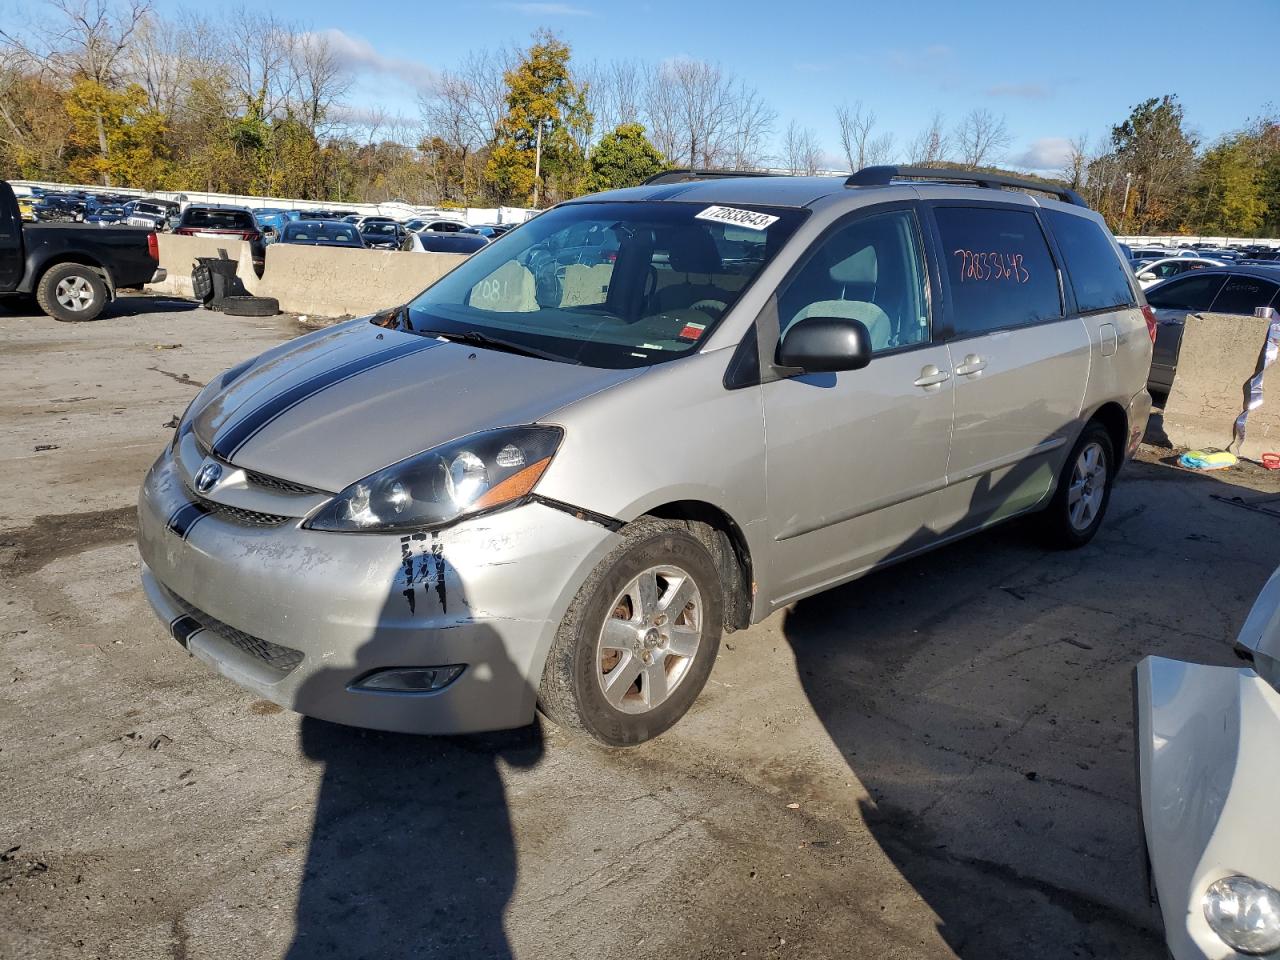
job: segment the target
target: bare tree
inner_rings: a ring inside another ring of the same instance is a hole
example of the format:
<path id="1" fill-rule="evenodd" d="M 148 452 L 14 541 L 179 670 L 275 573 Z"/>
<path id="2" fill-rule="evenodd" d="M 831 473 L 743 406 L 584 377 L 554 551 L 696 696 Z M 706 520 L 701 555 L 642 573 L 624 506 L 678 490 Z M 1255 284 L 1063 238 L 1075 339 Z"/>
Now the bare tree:
<path id="1" fill-rule="evenodd" d="M 150 0 L 123 0 L 118 4 L 108 0 L 50 0 L 50 5 L 56 14 L 52 22 L 36 24 L 30 32 L 33 42 L 0 28 L 0 53 L 6 58 L 22 59 L 40 64 L 66 83 L 85 79 L 106 88 L 114 87 L 121 78 L 125 51 L 131 39 L 150 11 Z M 110 155 L 104 117 L 98 111 L 95 116 L 99 153 L 105 159 Z M 103 184 L 110 186 L 110 176 L 103 173 Z"/>
<path id="2" fill-rule="evenodd" d="M 1004 117 L 997 117 L 985 108 L 975 108 L 968 113 L 956 128 L 954 139 L 960 162 L 966 166 L 976 168 L 1000 162 L 1011 140 Z"/>
<path id="3" fill-rule="evenodd" d="M 514 53 L 506 47 L 469 53 L 455 69 L 442 72 L 435 91 L 420 98 L 419 105 L 423 120 L 431 131 L 451 145 L 476 150 L 493 140 L 495 127 L 505 112 L 507 90 L 504 75 L 514 62 Z"/>
<path id="4" fill-rule="evenodd" d="M 864 167 L 888 162 L 893 150 L 894 136 L 887 132 L 878 136 L 872 136 L 878 120 L 873 110 L 865 109 L 860 101 L 856 101 L 851 108 L 846 102 L 835 108 L 841 143 L 850 170 L 856 171 Z"/>
<path id="5" fill-rule="evenodd" d="M 1089 146 L 1089 137 L 1087 133 L 1083 133 L 1070 140 L 1070 151 L 1067 161 L 1059 175 L 1060 179 L 1067 181 L 1072 189 L 1079 191 L 1084 188 L 1086 182 L 1090 159 Z"/>
<path id="6" fill-rule="evenodd" d="M 595 61 L 575 71 L 576 77 L 586 88 L 588 110 L 596 120 L 595 129 L 598 134 L 607 133 L 626 123 L 642 122 L 643 103 L 646 95 L 647 72 L 643 64 L 633 58 L 603 62 Z"/>
<path id="7" fill-rule="evenodd" d="M 776 113 L 764 100 L 755 88 L 741 81 L 737 87 L 732 103 L 732 123 L 730 150 L 725 164 L 732 169 L 747 170 L 758 168 L 764 164 L 768 140 L 777 119 Z"/>
<path id="8" fill-rule="evenodd" d="M 936 166 L 946 162 L 951 146 L 950 139 L 945 129 L 945 120 L 942 112 L 936 112 L 932 117 L 928 126 L 920 132 L 910 144 L 907 152 L 909 163 L 916 166 Z"/>
<path id="9" fill-rule="evenodd" d="M 256 105 L 264 117 L 276 116 L 295 92 L 296 79 L 291 68 L 297 35 L 291 27 L 271 14 L 256 13 L 241 7 L 229 15 L 225 26 L 227 33 L 226 53 L 233 88 L 246 105 Z"/>
<path id="10" fill-rule="evenodd" d="M 682 59 L 665 63 L 653 70 L 648 79 L 644 107 L 644 116 L 654 144 L 669 161 L 678 166 L 710 168 L 729 165 L 751 167 L 760 162 L 775 116 L 755 88 L 729 74 L 718 64 L 705 61 Z"/>
<path id="11" fill-rule="evenodd" d="M 314 138 L 319 139 L 328 132 L 333 108 L 346 94 L 350 88 L 352 80 L 327 35 L 314 33 L 300 35 L 291 46 L 289 68 L 293 77 L 295 112 Z"/>
<path id="12" fill-rule="evenodd" d="M 793 119 L 788 125 L 784 138 L 784 158 L 788 169 L 792 174 L 815 175 L 821 167 L 821 151 L 814 133 L 810 128 L 801 126 Z"/>

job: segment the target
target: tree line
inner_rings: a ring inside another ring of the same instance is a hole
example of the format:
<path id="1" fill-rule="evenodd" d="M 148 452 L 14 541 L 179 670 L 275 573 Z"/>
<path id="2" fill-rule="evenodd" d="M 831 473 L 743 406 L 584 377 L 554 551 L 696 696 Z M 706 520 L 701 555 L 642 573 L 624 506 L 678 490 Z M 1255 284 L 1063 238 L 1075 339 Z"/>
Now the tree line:
<path id="1" fill-rule="evenodd" d="M 863 101 L 843 102 L 833 109 L 839 149 L 830 152 L 813 130 L 793 120 L 784 124 L 759 89 L 718 63 L 689 58 L 578 62 L 564 39 L 539 29 L 525 46 L 504 45 L 473 51 L 434 76 L 424 67 L 415 117 L 357 108 L 350 102 L 354 78 L 341 33 L 309 31 L 261 10 L 158 15 L 147 0 L 47 0 L 44 10 L 23 32 L 0 28 L 0 173 L 12 177 L 160 189 L 284 196 L 329 202 L 401 199 L 422 205 L 545 205 L 590 191 L 630 185 L 669 167 L 781 170 L 804 174 L 890 162 L 927 166 L 1002 169 L 1012 140 L 1004 118 L 979 107 L 952 124 L 940 111 L 914 136 L 899 141 Z M 1175 95 L 1142 102 L 1094 144 L 1085 135 L 1072 140 L 1066 166 L 1053 178 L 1077 188 L 1118 232 L 1280 235 L 1280 121 L 1273 110 L 1206 146 L 1188 125 Z"/>

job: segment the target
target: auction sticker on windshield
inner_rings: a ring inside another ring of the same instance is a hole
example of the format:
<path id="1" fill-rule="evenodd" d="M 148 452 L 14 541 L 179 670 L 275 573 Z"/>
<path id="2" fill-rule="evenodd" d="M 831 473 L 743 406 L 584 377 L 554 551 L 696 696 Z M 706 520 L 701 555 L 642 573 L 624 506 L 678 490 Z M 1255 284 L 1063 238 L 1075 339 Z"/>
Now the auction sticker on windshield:
<path id="1" fill-rule="evenodd" d="M 780 218 L 778 217 L 744 209 L 719 206 L 711 206 L 696 214 L 694 218 L 730 224 L 754 230 L 763 231 Z"/>

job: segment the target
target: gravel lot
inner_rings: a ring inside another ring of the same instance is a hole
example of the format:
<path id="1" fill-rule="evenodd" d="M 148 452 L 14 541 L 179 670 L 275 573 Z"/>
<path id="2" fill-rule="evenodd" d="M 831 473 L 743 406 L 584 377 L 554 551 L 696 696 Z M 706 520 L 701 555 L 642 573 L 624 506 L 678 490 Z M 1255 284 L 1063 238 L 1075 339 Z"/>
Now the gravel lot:
<path id="1" fill-rule="evenodd" d="M 123 300 L 93 325 L 0 314 L 0 649 L 0 908 L 0 958 L 169 958 L 602 957 L 1157 958 L 1164 954 L 1157 916 L 1146 900 L 1135 801 L 1129 674 L 1146 653 L 1230 664 L 1229 641 L 1280 555 L 1277 520 L 1211 498 L 1274 496 L 1278 487 L 1258 468 L 1198 477 L 1159 463 L 1157 449 L 1126 469 L 1099 539 L 1077 554 L 1045 553 L 1015 524 L 798 604 L 728 642 L 695 712 L 659 741 L 622 753 L 574 742 L 546 723 L 509 734 L 447 740 L 373 734 L 303 719 L 252 697 L 187 657 L 152 617 L 139 587 L 132 512 L 139 481 L 189 399 L 217 371 L 301 331 L 290 318 L 234 319 L 169 301 Z"/>

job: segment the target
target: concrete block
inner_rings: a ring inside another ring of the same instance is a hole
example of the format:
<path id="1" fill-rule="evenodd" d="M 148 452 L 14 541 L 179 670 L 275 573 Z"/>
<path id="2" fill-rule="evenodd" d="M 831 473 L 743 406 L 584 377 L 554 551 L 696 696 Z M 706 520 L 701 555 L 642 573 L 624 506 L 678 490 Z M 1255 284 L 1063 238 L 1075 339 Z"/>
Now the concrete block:
<path id="1" fill-rule="evenodd" d="M 1233 440 L 1234 422 L 1246 405 L 1248 383 L 1258 369 L 1269 323 L 1255 317 L 1219 314 L 1191 314 L 1186 320 L 1172 388 L 1163 414 L 1164 433 L 1175 447 L 1227 449 Z M 1263 403 L 1249 414 L 1243 448 L 1231 447 L 1233 453 L 1251 460 L 1260 460 L 1262 452 L 1280 452 L 1280 362 L 1268 369 L 1263 383 Z"/>
<path id="2" fill-rule="evenodd" d="M 161 233 L 157 236 L 159 247 L 159 266 L 167 271 L 166 279 L 160 283 L 147 285 L 147 290 L 159 294 L 190 299 L 194 297 L 191 281 L 191 274 L 195 260 L 200 257 L 222 257 L 239 260 L 250 262 L 249 243 L 237 238 L 205 238 Z"/>
<path id="3" fill-rule="evenodd" d="M 240 274 L 253 295 L 276 297 L 283 312 L 328 317 L 364 315 L 407 302 L 466 258 L 460 254 L 427 253 L 331 248 L 275 243 L 267 247 L 262 279 L 256 279 L 242 268 Z"/>

